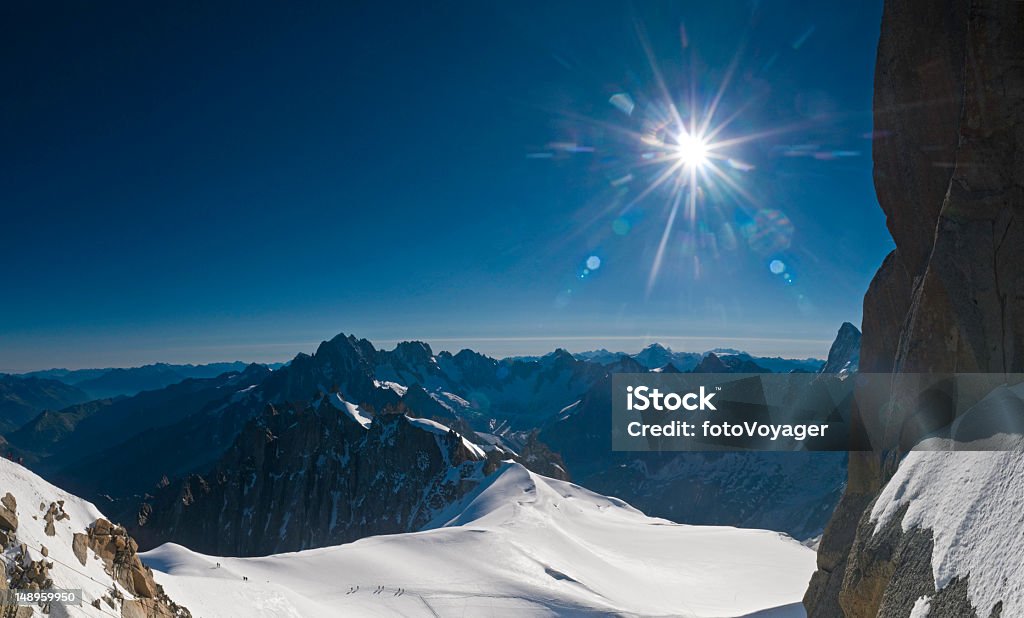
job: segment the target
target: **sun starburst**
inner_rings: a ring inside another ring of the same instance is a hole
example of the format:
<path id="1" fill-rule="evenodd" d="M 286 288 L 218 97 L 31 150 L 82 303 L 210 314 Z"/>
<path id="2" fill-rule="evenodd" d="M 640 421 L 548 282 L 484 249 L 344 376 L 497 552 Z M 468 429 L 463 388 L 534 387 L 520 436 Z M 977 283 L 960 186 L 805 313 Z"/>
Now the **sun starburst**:
<path id="1" fill-rule="evenodd" d="M 728 135 L 730 127 L 754 101 L 748 100 L 720 119 L 724 99 L 740 58 L 738 51 L 711 97 L 699 102 L 695 76 L 691 75 L 689 92 L 672 94 L 655 57 L 641 31 L 640 38 L 646 52 L 655 87 L 648 109 L 639 111 L 646 125 L 644 132 L 625 131 L 641 146 L 641 159 L 635 166 L 657 165 L 662 168 L 638 189 L 625 209 L 651 197 L 655 192 L 668 195 L 664 202 L 664 222 L 647 279 L 647 293 L 651 292 L 662 268 L 674 233 L 681 231 L 695 236 L 707 208 L 719 208 L 726 200 L 734 207 L 752 211 L 757 209 L 757 200 L 743 186 L 742 175 L 756 169 L 753 164 L 740 160 L 734 151 L 743 144 L 787 130 L 783 128 L 741 135 Z M 694 272 L 700 272 L 699 256 L 694 255 Z M 630 95 L 619 93 L 633 104 Z M 708 204 L 710 195 L 715 197 L 714 204 Z M 634 118 L 632 106 L 629 115 Z"/>
<path id="2" fill-rule="evenodd" d="M 750 188 L 758 166 L 747 158 L 751 143 L 803 128 L 804 122 L 752 131 L 738 129 L 764 117 L 755 107 L 769 91 L 758 79 L 745 79 L 738 88 L 733 82 L 745 47 L 741 44 L 723 72 L 707 72 L 683 36 L 683 48 L 691 53 L 691 60 L 674 60 L 667 79 L 639 23 L 636 31 L 648 63 L 649 77 L 628 91 L 615 92 L 607 101 L 618 113 L 611 117 L 595 118 L 564 110 L 558 112 L 587 127 L 573 133 L 572 138 L 549 143 L 547 152 L 530 153 L 529 157 L 560 159 L 580 153 L 601 153 L 600 165 L 605 166 L 610 188 L 600 207 L 587 212 L 590 223 L 605 225 L 611 216 L 611 229 L 618 236 L 633 235 L 649 265 L 646 274 L 646 293 L 649 297 L 666 265 L 672 264 L 672 271 L 702 277 L 708 259 L 716 259 L 746 243 L 755 252 L 767 257 L 788 249 L 793 225 L 781 211 L 762 205 Z M 654 229 L 633 225 L 645 219 L 657 224 Z M 759 158 L 771 149 L 762 145 L 754 150 Z M 578 143 L 589 137 L 597 141 L 595 145 Z M 579 226 L 575 233 L 584 234 L 590 226 Z"/>
<path id="3" fill-rule="evenodd" d="M 699 136 L 689 134 L 685 132 L 677 136 L 674 147 L 675 155 L 685 166 L 700 167 L 707 163 L 709 151 L 709 144 Z"/>

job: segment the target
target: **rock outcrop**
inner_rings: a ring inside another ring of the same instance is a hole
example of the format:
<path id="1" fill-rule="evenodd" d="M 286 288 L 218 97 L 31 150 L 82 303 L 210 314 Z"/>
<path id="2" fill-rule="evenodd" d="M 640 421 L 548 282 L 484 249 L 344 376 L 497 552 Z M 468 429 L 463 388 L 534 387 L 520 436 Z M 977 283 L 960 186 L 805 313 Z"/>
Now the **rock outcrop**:
<path id="1" fill-rule="evenodd" d="M 17 510 L 17 502 L 13 495 L 7 492 L 0 501 L 0 546 L 7 546 L 9 541 L 17 530 L 19 524 L 16 512 Z"/>
<path id="2" fill-rule="evenodd" d="M 860 369 L 866 372 L 1018 372 L 1024 370 L 1024 27 L 1024 3 L 997 0 L 887 0 L 884 9 L 875 80 L 874 184 L 897 248 L 885 260 L 865 294 Z M 901 461 L 902 451 L 888 449 L 851 454 L 847 489 L 821 541 L 816 572 L 803 602 L 810 616 L 906 616 L 908 596 L 928 586 L 907 583 L 908 572 L 930 578 L 930 555 L 920 531 L 876 530 L 866 520 L 868 508 Z M 964 582 L 951 583 L 935 606 L 963 609 Z"/>
<path id="3" fill-rule="evenodd" d="M 401 410 L 388 410 L 372 415 L 333 394 L 323 396 L 307 407 L 284 408 L 268 405 L 263 415 L 247 424 L 230 449 L 208 475 L 192 475 L 164 487 L 143 505 L 135 533 L 146 548 L 170 540 L 201 552 L 218 555 L 253 556 L 341 544 L 373 535 L 415 531 L 426 525 L 439 511 L 471 490 L 497 462 L 488 462 L 484 451 L 454 431 L 431 421 L 407 417 Z"/>
<path id="4" fill-rule="evenodd" d="M 116 615 L 135 618 L 190 618 L 190 612 L 172 601 L 155 581 L 151 570 L 142 563 L 137 553 L 137 544 L 125 529 L 99 516 L 94 507 L 47 485 L 44 481 L 12 463 L 3 462 L 0 466 L 0 478 L 24 499 L 28 495 L 35 497 L 51 495 L 55 498 L 31 504 L 30 510 L 38 505 L 39 515 L 23 512 L 19 526 L 18 501 L 13 493 L 7 491 L 0 499 L 0 525 L 3 529 L 0 547 L 0 590 L 23 590 L 34 591 L 61 588 L 82 589 L 81 614 L 85 616 Z M 45 603 L 39 606 L 0 606 L 0 617 L 13 618 L 43 614 L 68 615 L 62 605 Z M 73 532 L 85 516 L 95 520 L 81 532 Z"/>

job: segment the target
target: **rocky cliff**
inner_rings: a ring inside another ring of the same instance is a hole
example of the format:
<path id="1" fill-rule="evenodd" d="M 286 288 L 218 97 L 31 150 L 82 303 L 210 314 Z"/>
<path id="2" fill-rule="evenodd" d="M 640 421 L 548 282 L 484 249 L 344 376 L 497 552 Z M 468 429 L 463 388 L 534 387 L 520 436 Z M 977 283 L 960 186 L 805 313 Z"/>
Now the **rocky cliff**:
<path id="1" fill-rule="evenodd" d="M 877 195 L 897 248 L 883 262 L 864 299 L 860 369 L 869 372 L 1018 372 L 1024 370 L 1024 80 L 1024 4 L 999 0 L 886 0 L 878 49 L 875 88 L 874 176 Z M 876 526 L 869 514 L 878 494 L 900 465 L 903 454 L 899 449 L 851 454 L 847 489 L 821 541 L 816 572 L 803 602 L 810 616 L 906 616 L 920 594 L 930 594 L 931 616 L 972 615 L 966 579 L 947 582 L 944 588 L 931 581 L 931 532 L 922 528 L 901 529 L 902 516 L 893 516 L 885 526 Z M 969 526 L 960 532 L 965 536 L 983 536 L 986 532 Z"/>
<path id="2" fill-rule="evenodd" d="M 346 543 L 367 536 L 420 530 L 441 510 L 476 486 L 490 468 L 485 452 L 455 432 L 435 422 L 406 416 L 398 409 L 373 414 L 332 394 L 324 395 L 307 407 L 268 406 L 261 416 L 248 423 L 210 474 L 192 475 L 164 487 L 142 507 L 136 535 L 145 548 L 170 540 L 208 554 L 243 556 L 263 555 Z"/>

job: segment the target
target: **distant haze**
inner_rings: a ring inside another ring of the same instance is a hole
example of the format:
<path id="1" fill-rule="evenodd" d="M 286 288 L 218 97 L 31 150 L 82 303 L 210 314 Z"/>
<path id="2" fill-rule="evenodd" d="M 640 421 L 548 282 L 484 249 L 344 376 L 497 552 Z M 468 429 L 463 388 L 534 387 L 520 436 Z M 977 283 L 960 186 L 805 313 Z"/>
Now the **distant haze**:
<path id="1" fill-rule="evenodd" d="M 797 359 L 826 357 L 832 340 L 722 337 L 631 337 L 627 336 L 597 337 L 560 337 L 478 338 L 464 337 L 387 339 L 371 340 L 375 347 L 389 349 L 402 340 L 422 340 L 427 342 L 435 353 L 446 350 L 454 353 L 465 348 L 499 359 L 511 356 L 540 356 L 561 348 L 577 353 L 604 348 L 612 352 L 636 353 L 648 345 L 658 343 L 677 352 L 703 352 L 718 348 L 733 348 L 758 356 L 777 356 Z M 313 354 L 321 340 L 310 340 L 303 342 L 257 343 L 225 346 L 222 350 L 208 349 L 174 349 L 134 350 L 119 348 L 111 355 L 97 354 L 91 359 L 80 351 L 71 350 L 50 360 L 40 359 L 32 365 L 20 365 L 14 360 L 0 366 L 0 373 L 18 373 L 55 368 L 73 369 L 140 366 L 154 363 L 199 364 L 240 360 L 246 362 L 271 363 L 288 361 L 299 353 Z"/>

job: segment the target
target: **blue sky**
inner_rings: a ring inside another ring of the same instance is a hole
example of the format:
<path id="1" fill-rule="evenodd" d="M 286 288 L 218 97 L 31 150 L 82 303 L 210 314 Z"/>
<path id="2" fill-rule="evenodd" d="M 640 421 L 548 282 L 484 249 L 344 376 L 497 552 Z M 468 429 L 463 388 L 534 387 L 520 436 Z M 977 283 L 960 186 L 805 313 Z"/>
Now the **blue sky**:
<path id="1" fill-rule="evenodd" d="M 5 152 L 0 174 L 4 303 L 0 304 L 0 371 L 216 360 L 284 360 L 343 330 L 383 344 L 423 338 L 441 348 L 469 347 L 500 356 L 597 347 L 633 350 L 655 339 L 683 349 L 735 346 L 759 353 L 822 356 L 842 320 L 859 323 L 862 295 L 876 267 L 892 246 L 871 186 L 871 88 L 881 2 L 778 2 L 344 3 L 185 3 L 156 7 L 69 4 L 61 10 L 23 5 L 0 9 L 6 87 L 0 95 Z M 750 200 L 708 185 L 693 219 L 672 225 L 657 278 L 650 275 L 672 199 L 664 186 L 637 200 L 660 167 L 642 164 L 646 146 L 633 139 L 673 101 L 684 115 L 705 109 L 734 58 L 739 59 L 715 120 L 738 114 L 719 139 L 767 134 L 727 149 L 738 165 L 719 164 Z M 622 92 L 636 104 L 629 115 L 608 100 Z M 658 89 L 652 57 L 667 87 Z"/>

